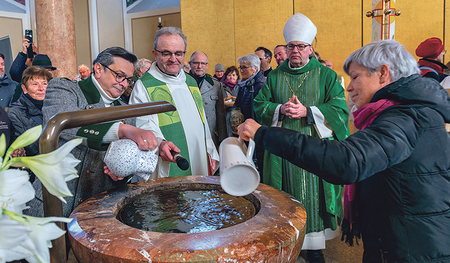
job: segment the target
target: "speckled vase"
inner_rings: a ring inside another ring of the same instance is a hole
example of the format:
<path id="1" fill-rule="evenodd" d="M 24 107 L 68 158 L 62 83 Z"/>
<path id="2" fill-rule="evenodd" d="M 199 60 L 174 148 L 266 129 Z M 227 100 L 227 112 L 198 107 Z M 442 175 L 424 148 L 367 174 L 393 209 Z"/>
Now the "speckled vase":
<path id="1" fill-rule="evenodd" d="M 119 177 L 125 177 L 132 174 L 137 175 L 146 181 L 154 171 L 158 161 L 158 157 L 156 153 L 157 149 L 149 151 L 140 150 L 135 142 L 129 139 L 122 139 L 111 142 L 105 155 L 104 160 L 105 164 L 113 174 Z"/>

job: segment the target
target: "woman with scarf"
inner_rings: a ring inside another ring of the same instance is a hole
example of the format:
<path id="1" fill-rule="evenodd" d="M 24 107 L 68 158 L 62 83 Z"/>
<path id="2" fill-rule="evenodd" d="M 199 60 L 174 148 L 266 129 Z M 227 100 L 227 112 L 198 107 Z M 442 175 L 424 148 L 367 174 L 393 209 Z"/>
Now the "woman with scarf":
<path id="1" fill-rule="evenodd" d="M 239 89 L 237 87 L 235 88 L 240 78 L 238 69 L 234 66 L 232 66 L 227 68 L 223 77 L 222 76 L 222 80 L 224 91 L 223 90 L 224 96 L 224 103 L 226 110 L 226 116 L 227 128 L 228 136 L 233 136 L 233 134 L 231 130 L 230 121 L 230 115 L 231 109 L 233 106 Z"/>
<path id="2" fill-rule="evenodd" d="M 406 51 L 403 46 L 393 40 L 384 40 L 368 44 L 350 55 L 344 65 L 344 70 L 350 76 L 351 81 L 347 89 L 357 109 L 353 114 L 355 126 L 360 130 L 343 141 L 322 140 L 282 128 L 262 126 L 252 120 L 248 120 L 242 125 L 238 127 L 239 135 L 244 139 L 254 138 L 256 144 L 296 165 L 305 169 L 334 184 L 352 184 L 346 192 L 345 205 L 343 229 L 348 241 L 361 232 L 364 246 L 363 262 L 448 262 L 450 255 L 449 237 L 450 231 L 450 137 L 443 124 L 450 121 L 450 100 L 448 94 L 436 81 L 422 77 L 413 56 Z"/>
<path id="3" fill-rule="evenodd" d="M 249 54 L 237 59 L 240 65 L 239 67 L 242 77 L 242 79 L 236 86 L 239 90 L 233 107 L 236 109 L 240 109 L 244 120 L 251 118 L 255 119 L 255 115 L 253 107 L 254 99 L 260 90 L 263 86 L 266 80 L 266 78 L 263 73 L 260 69 L 260 59 L 257 55 L 253 54 Z M 264 154 L 264 149 L 258 145 L 255 149 L 255 153 L 257 168 L 262 177 Z M 232 124 L 231 127 L 234 133 L 236 127 Z"/>
<path id="4" fill-rule="evenodd" d="M 16 102 L 13 103 L 7 112 L 13 126 L 14 133 L 12 141 L 29 129 L 43 124 L 42 108 L 48 82 L 52 79 L 52 75 L 46 68 L 34 66 L 30 66 L 23 72 L 21 85 L 23 93 Z M 37 141 L 24 148 L 27 156 L 33 156 L 39 154 L 39 142 Z"/>

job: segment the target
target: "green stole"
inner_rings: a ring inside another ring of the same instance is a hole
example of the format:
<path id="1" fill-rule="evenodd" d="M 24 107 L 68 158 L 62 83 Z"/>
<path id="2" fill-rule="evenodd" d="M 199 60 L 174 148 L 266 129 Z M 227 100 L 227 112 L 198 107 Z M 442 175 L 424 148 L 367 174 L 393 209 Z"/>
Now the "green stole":
<path id="1" fill-rule="evenodd" d="M 165 139 L 174 143 L 181 151 L 182 156 L 187 159 L 190 164 L 191 164 L 187 143 L 183 126 L 177 109 L 176 111 L 170 112 L 158 113 L 159 127 Z M 151 101 L 165 101 L 170 103 L 176 107 L 176 105 L 173 99 L 170 91 L 167 85 L 150 74 L 151 73 L 146 72 L 140 78 L 149 95 Z M 195 80 L 190 76 L 186 74 L 186 83 L 196 104 L 198 112 L 204 125 L 205 122 L 204 117 L 204 109 L 200 91 Z M 177 167 L 176 163 L 170 163 L 170 169 L 169 176 L 181 176 L 192 175 L 191 168 L 184 171 Z"/>
<path id="2" fill-rule="evenodd" d="M 323 68 L 317 60 L 313 59 L 304 68 L 297 70 L 290 69 L 287 60 L 276 69 L 272 71 L 264 86 L 255 99 L 255 112 L 260 122 L 265 125 L 271 126 L 276 106 L 287 102 L 292 96 L 292 90 L 299 88 L 295 94 L 304 106 L 317 106 L 327 120 L 337 120 L 329 122 L 337 139 L 342 140 L 348 136 L 348 113 L 346 108 L 345 93 L 338 81 L 335 73 Z M 323 215 L 325 211 L 319 211 L 318 205 L 323 202 L 329 214 L 342 218 L 343 210 L 341 199 L 341 186 L 331 184 L 275 155 L 266 151 L 264 158 L 263 182 L 292 195 L 303 203 L 308 212 L 307 233 L 320 231 L 326 228 L 336 229 L 336 223 L 333 217 Z M 313 125 L 308 125 L 306 118 L 296 119 L 283 118 L 282 127 L 315 137 L 320 138 Z M 289 82 L 291 89 L 287 86 L 286 77 Z M 316 200 L 312 200 L 313 196 L 320 197 Z M 331 81 L 323 83 L 325 79 Z M 303 80 L 309 70 L 308 76 Z"/>
<path id="3" fill-rule="evenodd" d="M 103 151 L 107 150 L 109 143 L 103 143 L 102 141 L 104 136 L 110 128 L 115 122 L 105 122 L 107 123 L 102 123 L 85 126 L 80 127 L 77 132 L 77 136 L 83 137 L 87 138 L 87 143 L 88 147 L 96 150 Z M 78 82 L 78 85 L 80 88 L 89 105 L 97 104 L 101 101 L 101 97 L 100 93 L 95 86 L 92 80 L 92 75 L 84 80 Z M 84 130 L 92 130 L 99 131 L 99 134 L 91 133 L 85 133 Z M 122 104 L 117 100 L 113 100 L 114 106 L 119 106 Z"/>

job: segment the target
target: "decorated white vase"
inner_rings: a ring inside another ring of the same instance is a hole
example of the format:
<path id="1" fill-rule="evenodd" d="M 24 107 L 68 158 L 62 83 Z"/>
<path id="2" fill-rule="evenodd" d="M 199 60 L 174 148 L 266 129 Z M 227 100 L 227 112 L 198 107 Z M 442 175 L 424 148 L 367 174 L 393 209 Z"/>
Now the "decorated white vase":
<path id="1" fill-rule="evenodd" d="M 116 141 L 111 142 L 105 155 L 104 161 L 109 170 L 115 175 L 119 177 L 125 177 L 133 174 L 138 176 L 145 180 L 147 180 L 154 171 L 158 161 L 158 156 L 156 153 L 157 149 L 150 151 L 140 150 L 135 142 L 129 139 L 121 139 Z"/>

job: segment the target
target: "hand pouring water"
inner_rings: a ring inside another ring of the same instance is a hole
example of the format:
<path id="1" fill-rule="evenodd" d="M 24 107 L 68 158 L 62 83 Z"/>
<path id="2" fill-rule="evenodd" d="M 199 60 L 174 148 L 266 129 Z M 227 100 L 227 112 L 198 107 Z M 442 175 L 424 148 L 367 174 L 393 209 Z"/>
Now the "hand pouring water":
<path id="1" fill-rule="evenodd" d="M 255 143 L 252 139 L 249 142 L 248 150 L 244 142 L 241 138 L 229 137 L 222 141 L 219 148 L 220 164 L 220 182 L 222 187 L 228 194 L 236 196 L 242 196 L 250 194 L 258 187 L 260 179 L 259 174 L 252 159 L 253 154 L 255 147 Z"/>

